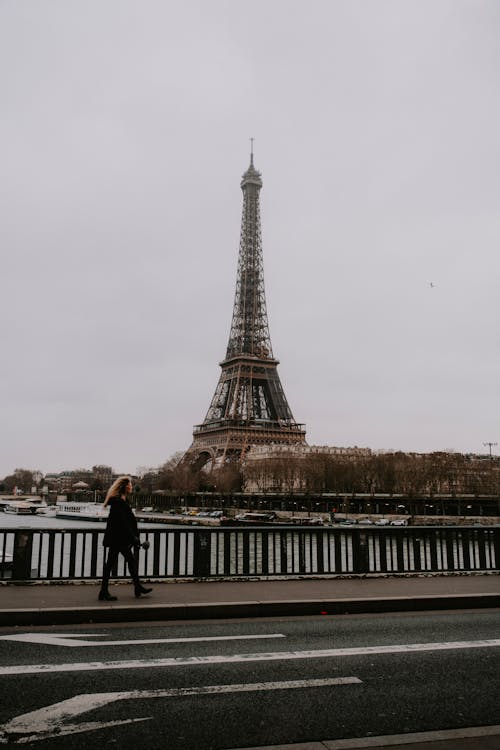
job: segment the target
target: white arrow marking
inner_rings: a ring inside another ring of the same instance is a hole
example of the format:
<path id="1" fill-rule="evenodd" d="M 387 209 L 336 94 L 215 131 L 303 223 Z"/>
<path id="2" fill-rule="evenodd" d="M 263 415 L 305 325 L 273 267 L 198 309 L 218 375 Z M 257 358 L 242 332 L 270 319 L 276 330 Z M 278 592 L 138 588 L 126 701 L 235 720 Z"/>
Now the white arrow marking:
<path id="1" fill-rule="evenodd" d="M 2 731 L 8 725 L 4 725 L 4 728 L 0 727 L 0 744 L 7 744 L 11 743 L 18 744 L 23 744 L 54 737 L 59 737 L 66 735 L 80 733 L 122 725 L 134 723 L 149 720 L 154 717 L 147 717 L 143 718 L 106 722 L 87 722 L 77 725 L 68 724 L 64 726 L 54 725 L 51 731 L 21 736 L 15 739 L 15 734 L 10 731 L 6 734 Z M 34 727 L 32 726 L 29 732 L 33 732 Z"/>
<path id="2" fill-rule="evenodd" d="M 286 689 L 298 689 L 353 684 L 360 684 L 361 680 L 355 677 L 331 678 L 247 684 L 214 685 L 195 688 L 191 687 L 185 688 L 87 694 L 78 695 L 72 698 L 14 718 L 0 727 L 0 744 L 11 742 L 19 744 L 80 732 L 84 732 L 129 723 L 149 720 L 154 717 L 144 717 L 122 721 L 102 722 L 89 722 L 78 724 L 62 724 L 67 720 L 117 701 L 157 698 L 184 697 L 193 695 L 264 691 Z"/>
<path id="3" fill-rule="evenodd" d="M 448 642 L 441 643 L 437 642 L 415 644 L 389 645 L 283 652 L 270 652 L 205 656 L 175 657 L 167 658 L 102 662 L 22 665 L 0 667 L 0 675 L 13 675 L 58 672 L 85 671 L 96 671 L 122 669 L 161 668 L 167 667 L 209 665 L 221 663 L 232 663 L 322 658 L 348 657 L 355 656 L 419 652 L 426 651 L 437 651 L 500 647 L 500 639 Z"/>
<path id="4" fill-rule="evenodd" d="M 128 645 L 142 645 L 162 643 L 183 643 L 240 640 L 285 638 L 285 634 L 270 634 L 236 635 L 204 637 L 187 637 L 129 640 L 112 640 L 96 641 L 80 640 L 84 638 L 106 638 L 103 634 L 67 633 L 57 635 L 49 633 L 23 633 L 0 636 L 0 640 L 35 643 L 39 644 L 70 647 Z"/>

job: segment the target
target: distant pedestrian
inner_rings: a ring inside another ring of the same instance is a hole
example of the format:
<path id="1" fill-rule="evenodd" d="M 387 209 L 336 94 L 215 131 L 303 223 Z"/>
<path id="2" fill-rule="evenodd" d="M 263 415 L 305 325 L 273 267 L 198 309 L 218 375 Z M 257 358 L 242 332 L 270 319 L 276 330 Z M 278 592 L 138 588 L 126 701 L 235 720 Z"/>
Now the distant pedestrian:
<path id="1" fill-rule="evenodd" d="M 138 550 L 140 546 L 138 527 L 136 518 L 128 502 L 127 498 L 132 490 L 132 483 L 130 477 L 122 476 L 115 481 L 107 492 L 103 507 L 109 506 L 109 513 L 103 543 L 107 551 L 101 588 L 98 599 L 102 601 L 115 601 L 117 597 L 110 595 L 108 588 L 111 572 L 117 562 L 119 554 L 123 555 L 127 564 L 135 589 L 135 595 L 138 599 L 141 595 L 150 593 L 153 589 L 144 587 L 139 580 L 137 559 L 134 550 Z"/>

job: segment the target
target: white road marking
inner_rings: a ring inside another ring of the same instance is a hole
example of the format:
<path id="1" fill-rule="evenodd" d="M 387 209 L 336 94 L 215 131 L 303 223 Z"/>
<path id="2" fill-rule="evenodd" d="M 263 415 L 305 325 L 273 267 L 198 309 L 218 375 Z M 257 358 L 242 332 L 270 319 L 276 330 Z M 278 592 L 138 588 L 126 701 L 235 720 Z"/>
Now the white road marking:
<path id="1" fill-rule="evenodd" d="M 34 643 L 57 646 L 76 647 L 124 645 L 142 645 L 164 643 L 187 643 L 221 641 L 285 638 L 285 634 L 263 634 L 241 635 L 213 636 L 187 637 L 128 640 L 107 640 L 101 641 L 79 640 L 83 638 L 106 638 L 103 634 L 67 633 L 57 635 L 50 633 L 38 633 L 32 632 L 0 636 L 0 640 Z"/>
<path id="2" fill-rule="evenodd" d="M 143 690 L 88 694 L 81 694 L 74 697 L 16 717 L 0 727 L 0 744 L 11 742 L 18 744 L 31 742 L 52 737 L 88 731 L 135 722 L 149 720 L 154 717 L 142 717 L 123 721 L 101 722 L 87 722 L 79 724 L 63 724 L 67 720 L 117 701 L 158 698 L 171 698 L 198 695 L 308 688 L 338 686 L 362 683 L 357 677 L 337 677 L 332 678 L 241 684 L 217 685 L 169 689 Z"/>
<path id="3" fill-rule="evenodd" d="M 54 664 L 17 665 L 0 667 L 0 676 L 58 672 L 111 670 L 120 669 L 162 668 L 167 667 L 209 665 L 223 663 L 232 663 L 320 658 L 326 658 L 433 651 L 456 650 L 479 648 L 491 648 L 500 646 L 500 638 L 489 640 L 420 643 L 410 644 L 369 646 L 346 648 L 280 652 L 271 652 L 202 656 L 179 657 L 101 662 Z"/>

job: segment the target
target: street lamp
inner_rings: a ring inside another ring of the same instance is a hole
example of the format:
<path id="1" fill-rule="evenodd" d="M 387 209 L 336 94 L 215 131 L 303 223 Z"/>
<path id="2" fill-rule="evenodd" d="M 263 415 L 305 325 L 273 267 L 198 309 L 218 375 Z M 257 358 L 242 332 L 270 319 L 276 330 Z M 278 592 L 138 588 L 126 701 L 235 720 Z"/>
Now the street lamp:
<path id="1" fill-rule="evenodd" d="M 490 475 L 491 473 L 490 480 L 491 486 L 490 491 L 495 495 L 495 490 L 493 478 L 493 466 L 492 447 L 497 445 L 497 442 L 483 442 L 483 445 L 489 447 L 490 467 Z M 500 498 L 498 501 L 499 509 L 500 507 Z"/>
<path id="2" fill-rule="evenodd" d="M 488 446 L 489 448 L 489 452 L 490 460 L 492 460 L 492 448 L 493 446 L 497 446 L 498 443 L 496 442 L 483 442 L 483 446 Z"/>

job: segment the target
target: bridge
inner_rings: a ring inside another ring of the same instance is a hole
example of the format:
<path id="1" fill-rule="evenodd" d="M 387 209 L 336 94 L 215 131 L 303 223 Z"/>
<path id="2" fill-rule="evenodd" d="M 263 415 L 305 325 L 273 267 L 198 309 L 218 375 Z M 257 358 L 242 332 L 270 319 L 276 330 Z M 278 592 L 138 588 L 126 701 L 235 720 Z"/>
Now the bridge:
<path id="1" fill-rule="evenodd" d="M 141 541 L 149 541 L 149 549 L 139 551 L 139 572 L 142 577 L 157 579 L 236 579 L 240 577 L 304 577 L 434 573 L 499 572 L 500 550 L 500 526 L 480 527 L 465 526 L 443 527 L 294 527 L 277 525 L 262 527 L 181 527 L 173 529 L 154 529 L 141 532 Z M 0 580 L 19 581 L 67 581 L 99 579 L 102 575 L 104 551 L 102 544 L 104 531 L 100 529 L 47 530 L 27 529 L 0 529 Z M 124 562 L 121 558 L 113 577 L 128 578 Z"/>

